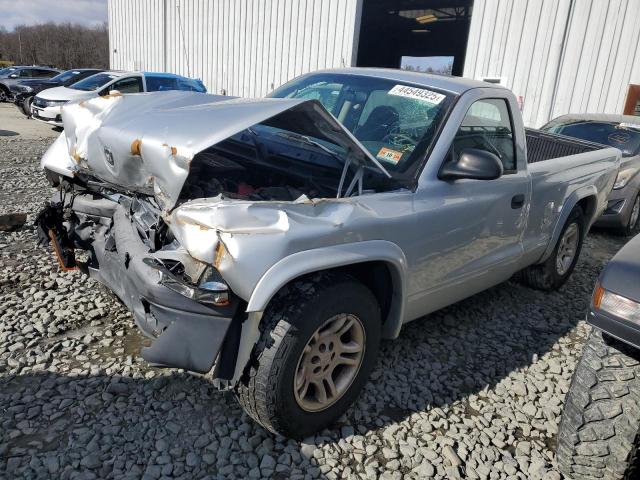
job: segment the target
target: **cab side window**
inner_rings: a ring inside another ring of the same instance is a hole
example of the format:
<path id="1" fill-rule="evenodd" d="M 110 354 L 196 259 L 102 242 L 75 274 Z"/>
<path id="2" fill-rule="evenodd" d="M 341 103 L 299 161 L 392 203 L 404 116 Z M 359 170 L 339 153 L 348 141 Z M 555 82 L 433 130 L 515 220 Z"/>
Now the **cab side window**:
<path id="1" fill-rule="evenodd" d="M 160 91 L 177 90 L 177 85 L 175 78 L 165 78 L 159 77 L 147 76 L 146 81 L 147 91 L 151 92 L 154 91 Z"/>
<path id="2" fill-rule="evenodd" d="M 140 77 L 130 77 L 123 79 L 116 82 L 110 86 L 109 90 L 116 90 L 123 94 L 128 93 L 137 93 L 143 91 L 142 82 Z"/>
<path id="3" fill-rule="evenodd" d="M 510 173 L 515 173 L 517 169 L 514 138 L 511 118 L 509 109 L 505 99 L 481 99 L 471 105 L 454 139 L 451 155 L 454 162 L 465 148 L 473 148 L 488 151 L 499 157 L 502 162 L 505 174 Z"/>
<path id="4" fill-rule="evenodd" d="M 52 70 L 36 69 L 32 72 L 34 77 L 45 78 L 54 76 Z"/>
<path id="5" fill-rule="evenodd" d="M 22 69 L 21 71 L 20 69 L 19 76 L 21 78 L 30 78 L 34 76 L 33 74 L 33 70 L 31 69 Z"/>

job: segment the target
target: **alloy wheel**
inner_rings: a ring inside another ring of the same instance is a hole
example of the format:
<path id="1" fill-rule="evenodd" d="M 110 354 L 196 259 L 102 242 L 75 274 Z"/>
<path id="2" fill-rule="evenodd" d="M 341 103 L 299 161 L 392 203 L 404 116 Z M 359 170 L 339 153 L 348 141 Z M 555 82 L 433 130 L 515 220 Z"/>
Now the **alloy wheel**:
<path id="1" fill-rule="evenodd" d="M 365 331 L 361 321 L 357 316 L 350 314 L 339 314 L 329 319 L 314 332 L 304 349 L 298 361 L 294 382 L 294 392 L 296 401 L 303 410 L 310 412 L 315 412 L 323 410 L 331 406 L 341 398 L 349 388 L 357 376 L 364 357 L 365 345 Z"/>
<path id="2" fill-rule="evenodd" d="M 563 234 L 558 247 L 556 259 L 556 267 L 557 273 L 561 276 L 567 273 L 573 262 L 578 249 L 579 237 L 579 226 L 575 223 L 571 223 L 566 229 Z"/>

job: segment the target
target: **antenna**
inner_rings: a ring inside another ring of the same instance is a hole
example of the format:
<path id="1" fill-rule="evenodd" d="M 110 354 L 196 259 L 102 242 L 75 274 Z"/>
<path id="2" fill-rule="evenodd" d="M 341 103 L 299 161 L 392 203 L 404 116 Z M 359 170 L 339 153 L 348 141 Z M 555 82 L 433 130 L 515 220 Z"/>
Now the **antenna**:
<path id="1" fill-rule="evenodd" d="M 187 66 L 187 77 L 191 77 L 189 57 L 187 51 L 185 38 L 184 29 L 181 16 L 180 6 L 180 2 L 177 0 L 176 4 L 180 29 L 182 38 L 183 48 L 184 53 Z"/>

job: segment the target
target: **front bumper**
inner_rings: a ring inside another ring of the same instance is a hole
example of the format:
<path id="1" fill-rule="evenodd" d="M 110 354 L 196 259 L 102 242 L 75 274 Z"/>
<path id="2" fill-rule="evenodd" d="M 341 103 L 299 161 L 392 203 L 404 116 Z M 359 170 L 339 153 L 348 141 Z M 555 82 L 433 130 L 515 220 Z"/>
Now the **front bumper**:
<path id="1" fill-rule="evenodd" d="M 605 333 L 615 338 L 636 348 L 640 349 L 640 326 L 628 321 L 616 318 L 600 311 L 596 312 L 590 310 L 587 315 L 587 322 L 591 325 L 599 329 Z"/>
<path id="2" fill-rule="evenodd" d="M 229 305 L 218 307 L 198 303 L 160 284 L 160 272 L 143 260 L 152 257 L 124 206 L 109 200 L 77 197 L 73 200 L 73 214 L 82 220 L 75 224 L 71 222 L 68 207 L 60 207 L 60 196 L 56 195 L 49 207 L 39 215 L 37 220 L 41 235 L 53 241 L 55 251 L 64 268 L 74 268 L 73 249 L 77 246 L 90 248 L 92 260 L 87 266 L 89 275 L 112 290 L 133 314 L 136 324 L 144 334 L 154 339 L 151 345 L 142 349 L 142 357 L 154 365 L 179 368 L 202 373 L 208 372 L 212 367 L 222 347 L 232 322 L 239 312 L 239 298 L 232 296 Z M 93 222 L 95 227 L 88 227 Z"/>
<path id="3" fill-rule="evenodd" d="M 597 220 L 594 225 L 603 228 L 617 228 L 624 227 L 628 224 L 633 204 L 637 191 L 635 185 L 628 185 L 619 190 L 613 190 L 609 196 L 607 206 L 604 212 Z"/>
<path id="4" fill-rule="evenodd" d="M 31 105 L 31 116 L 35 119 L 42 122 L 59 127 L 62 127 L 63 125 L 61 114 L 62 109 L 60 106 L 50 107 L 43 107 L 45 108 L 38 107 Z"/>

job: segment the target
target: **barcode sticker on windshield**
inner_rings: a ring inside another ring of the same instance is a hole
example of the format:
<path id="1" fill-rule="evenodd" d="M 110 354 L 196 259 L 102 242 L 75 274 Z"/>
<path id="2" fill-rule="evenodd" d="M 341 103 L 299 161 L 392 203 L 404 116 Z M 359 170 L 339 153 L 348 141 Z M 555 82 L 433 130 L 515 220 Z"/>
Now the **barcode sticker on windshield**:
<path id="1" fill-rule="evenodd" d="M 440 104 L 446 97 L 444 95 L 425 89 L 424 89 L 397 84 L 388 93 L 392 95 L 400 96 L 424 101 L 436 105 Z"/>

